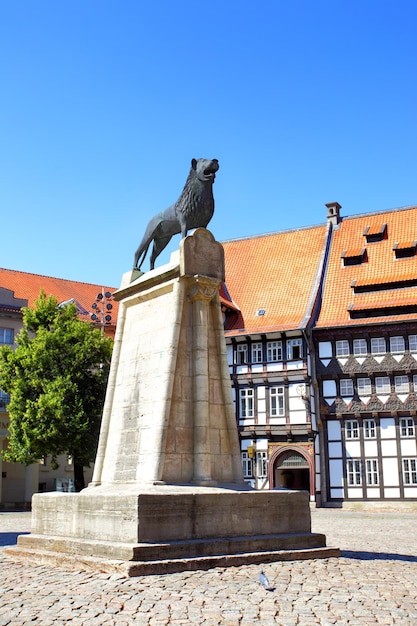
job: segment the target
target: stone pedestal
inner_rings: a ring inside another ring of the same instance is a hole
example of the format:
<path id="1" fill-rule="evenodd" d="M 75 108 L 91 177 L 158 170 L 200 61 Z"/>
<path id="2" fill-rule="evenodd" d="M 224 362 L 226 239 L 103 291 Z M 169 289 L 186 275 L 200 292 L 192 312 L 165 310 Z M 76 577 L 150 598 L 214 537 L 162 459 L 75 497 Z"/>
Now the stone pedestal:
<path id="1" fill-rule="evenodd" d="M 113 296 L 120 301 L 117 329 L 93 480 L 89 487 L 79 494 L 50 493 L 33 496 L 32 534 L 19 537 L 18 546 L 8 552 L 27 559 L 113 569 L 132 575 L 291 558 L 304 558 L 335 555 L 335 551 L 325 547 L 325 536 L 312 533 L 308 492 L 284 491 L 254 491 L 244 482 L 226 353 L 218 289 L 224 278 L 224 250 L 207 229 L 197 229 L 194 234 L 181 241 L 179 256 L 167 265 L 137 277 L 131 272 L 124 276 L 121 288 Z"/>

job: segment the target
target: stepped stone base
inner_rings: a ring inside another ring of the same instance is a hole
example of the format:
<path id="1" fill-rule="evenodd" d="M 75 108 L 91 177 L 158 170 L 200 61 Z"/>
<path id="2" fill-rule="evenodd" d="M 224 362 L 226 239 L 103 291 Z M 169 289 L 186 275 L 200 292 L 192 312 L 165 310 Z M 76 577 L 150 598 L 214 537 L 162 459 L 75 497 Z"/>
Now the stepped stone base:
<path id="1" fill-rule="evenodd" d="M 17 546 L 7 551 L 14 559 L 46 564 L 60 564 L 66 567 L 93 568 L 100 571 L 119 572 L 127 576 L 162 573 L 282 560 L 321 558 L 340 555 L 338 550 L 326 547 L 325 535 L 311 533 L 311 519 L 307 492 L 289 491 L 254 491 L 209 487 L 159 485 L 133 493 L 134 488 L 123 485 L 118 493 L 99 487 L 88 489 L 78 494 L 53 493 L 35 495 L 33 502 L 32 534 L 19 536 Z"/>

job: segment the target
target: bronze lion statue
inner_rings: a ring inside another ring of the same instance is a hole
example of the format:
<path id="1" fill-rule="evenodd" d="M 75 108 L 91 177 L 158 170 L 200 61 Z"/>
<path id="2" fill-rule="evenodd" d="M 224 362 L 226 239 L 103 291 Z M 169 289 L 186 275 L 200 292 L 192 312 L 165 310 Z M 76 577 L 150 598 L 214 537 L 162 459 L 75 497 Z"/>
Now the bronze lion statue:
<path id="1" fill-rule="evenodd" d="M 155 260 L 167 245 L 173 236 L 180 233 L 184 239 L 189 230 L 201 227 L 206 228 L 214 213 L 214 199 L 212 187 L 219 167 L 217 159 L 208 160 L 202 159 L 192 159 L 190 171 L 183 190 L 177 202 L 152 218 L 147 227 L 142 240 L 134 256 L 134 269 L 140 269 L 150 245 L 153 240 L 153 247 L 150 260 L 150 270 L 154 269 Z"/>

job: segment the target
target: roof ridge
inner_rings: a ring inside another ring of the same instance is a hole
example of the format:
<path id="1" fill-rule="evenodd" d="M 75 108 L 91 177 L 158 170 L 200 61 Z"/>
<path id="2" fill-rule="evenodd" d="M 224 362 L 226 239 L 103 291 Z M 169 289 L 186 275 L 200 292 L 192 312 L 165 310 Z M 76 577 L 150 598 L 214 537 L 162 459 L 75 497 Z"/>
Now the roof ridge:
<path id="1" fill-rule="evenodd" d="M 365 217 L 385 214 L 404 211 L 408 210 L 417 209 L 417 204 L 411 204 L 413 205 L 408 205 L 400 207 L 391 208 L 378 211 L 355 214 L 342 217 L 342 221 L 347 220 Z"/>
<path id="2" fill-rule="evenodd" d="M 274 231 L 252 235 L 239 237 L 231 239 L 225 239 L 220 242 L 223 243 L 228 243 L 246 240 L 258 239 L 259 238 L 278 235 L 287 233 L 304 231 L 327 226 L 325 221 L 321 223 L 302 227 L 296 227 L 287 229 L 280 231 Z"/>
<path id="3" fill-rule="evenodd" d="M 24 271 L 5 268 L 0 267 L 0 272 L 5 271 L 13 273 L 18 273 L 24 275 L 36 276 L 42 278 L 46 278 L 66 282 L 76 283 L 82 285 L 98 286 L 103 287 L 108 287 L 114 289 L 117 287 L 111 287 L 108 285 L 102 285 L 98 283 L 92 283 L 66 278 L 61 278 L 59 277 Z"/>

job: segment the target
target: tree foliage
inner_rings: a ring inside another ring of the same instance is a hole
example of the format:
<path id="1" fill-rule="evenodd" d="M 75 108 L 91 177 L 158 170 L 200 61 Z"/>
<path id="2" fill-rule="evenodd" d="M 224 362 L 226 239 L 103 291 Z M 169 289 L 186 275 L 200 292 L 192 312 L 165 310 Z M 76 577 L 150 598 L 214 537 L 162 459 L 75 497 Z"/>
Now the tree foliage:
<path id="1" fill-rule="evenodd" d="M 16 350 L 6 345 L 0 349 L 0 387 L 11 396 L 8 408 L 10 422 L 10 433 L 8 449 L 3 453 L 6 460 L 29 465 L 48 455 L 52 455 L 52 467 L 57 467 L 57 456 L 65 453 L 73 457 L 76 488 L 84 487 L 82 467 L 90 464 L 95 458 L 112 348 L 112 340 L 103 336 L 100 330 L 78 318 L 75 304 L 58 305 L 58 300 L 41 292 L 33 308 L 23 308 L 23 327 L 16 338 Z"/>

